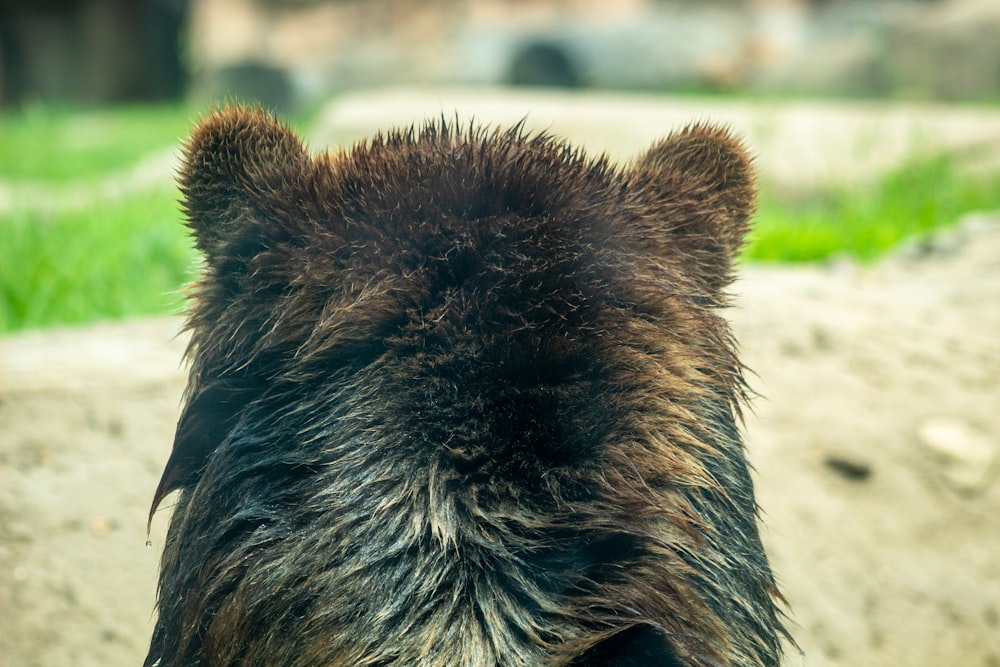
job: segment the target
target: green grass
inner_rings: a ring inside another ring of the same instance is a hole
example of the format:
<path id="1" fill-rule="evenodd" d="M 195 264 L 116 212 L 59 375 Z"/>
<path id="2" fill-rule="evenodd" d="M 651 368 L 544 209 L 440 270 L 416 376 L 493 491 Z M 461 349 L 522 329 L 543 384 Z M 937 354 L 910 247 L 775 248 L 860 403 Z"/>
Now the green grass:
<path id="1" fill-rule="evenodd" d="M 909 163 L 865 187 L 853 189 L 842 188 L 803 198 L 782 197 L 765 191 L 761 200 L 754 231 L 744 256 L 751 260 L 794 262 L 823 260 L 835 255 L 848 255 L 864 261 L 875 259 L 904 240 L 954 223 L 964 214 L 972 211 L 1000 209 L 1000 173 L 974 175 L 963 172 L 945 155 Z"/>
<path id="2" fill-rule="evenodd" d="M 142 194 L 120 202 L 52 215 L 23 209 L 0 215 L 0 332 L 62 324 L 82 323 L 98 319 L 177 311 L 181 300 L 178 288 L 193 277 L 196 255 L 185 234 L 173 191 L 164 190 Z"/>
<path id="3" fill-rule="evenodd" d="M 0 178 L 7 180 L 37 180 L 64 181 L 95 176 L 131 165 L 150 152 L 177 146 L 199 114 L 189 107 L 178 105 L 116 107 L 83 111 L 35 105 L 0 114 Z"/>
<path id="4" fill-rule="evenodd" d="M 181 309 L 180 287 L 193 278 L 197 259 L 181 221 L 174 190 L 165 182 L 163 189 L 130 195 L 120 202 L 103 202 L 80 209 L 37 210 L 21 207 L 0 211 L 0 332 L 144 314 L 172 312 Z M 1000 172 L 971 178 L 945 157 L 915 161 L 864 188 L 834 190 L 809 197 L 789 198 L 766 190 L 762 196 L 755 228 L 744 258 L 755 261 L 820 261 L 842 253 L 866 261 L 877 258 L 906 238 L 955 223 L 966 211 L 1000 209 Z M 0 179 L 31 178 L 56 182 L 125 168 L 152 150 L 176 144 L 197 114 L 178 107 L 75 113 L 34 108 L 13 116 L 0 116 Z M 95 135 L 89 145 L 64 146 L 82 128 Z M 32 153 L 32 160 L 14 159 L 14 154 Z"/>

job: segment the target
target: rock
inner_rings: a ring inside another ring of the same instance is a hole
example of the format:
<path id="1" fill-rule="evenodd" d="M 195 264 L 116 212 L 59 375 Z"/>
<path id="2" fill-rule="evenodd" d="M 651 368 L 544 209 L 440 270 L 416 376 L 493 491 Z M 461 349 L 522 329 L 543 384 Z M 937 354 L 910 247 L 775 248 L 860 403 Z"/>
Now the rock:
<path id="1" fill-rule="evenodd" d="M 994 480 L 993 470 L 997 455 L 997 447 L 988 437 L 961 420 L 949 418 L 935 418 L 923 422 L 918 430 L 918 439 L 935 456 L 941 467 L 941 473 L 945 481 L 957 491 L 968 494 L 976 494 L 985 490 Z"/>
<path id="2" fill-rule="evenodd" d="M 897 92 L 910 96 L 949 100 L 992 100 L 1000 93 L 1000 41 L 996 38 L 1000 29 L 1000 4 L 992 0 L 952 0 L 951 2 L 931 3 L 926 11 L 909 13 L 908 19 L 890 27 L 889 45 Z"/>
<path id="3" fill-rule="evenodd" d="M 294 113 L 297 108 L 296 94 L 290 73 L 278 65 L 254 60 L 247 60 L 223 66 L 202 75 L 195 96 L 205 101 L 220 104 L 227 100 L 236 99 L 248 104 L 258 104 L 278 114 L 287 115 Z"/>
<path id="4" fill-rule="evenodd" d="M 867 461 L 851 455 L 835 454 L 830 454 L 824 458 L 824 463 L 828 469 L 846 479 L 853 482 L 863 482 L 868 481 L 871 477 L 873 472 L 871 464 Z"/>

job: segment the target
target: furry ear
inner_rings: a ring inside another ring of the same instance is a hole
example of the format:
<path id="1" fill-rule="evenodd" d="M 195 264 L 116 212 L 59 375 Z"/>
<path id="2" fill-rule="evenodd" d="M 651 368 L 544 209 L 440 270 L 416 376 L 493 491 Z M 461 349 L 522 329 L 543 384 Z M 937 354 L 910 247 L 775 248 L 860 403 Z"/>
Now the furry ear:
<path id="1" fill-rule="evenodd" d="M 288 217 L 286 212 L 274 209 L 295 200 L 288 192 L 309 168 L 310 158 L 298 136 L 286 126 L 275 120 L 260 109 L 233 106 L 215 111 L 195 128 L 184 149 L 184 159 L 179 175 L 184 209 L 197 246 L 204 254 L 209 265 L 216 265 L 225 258 L 245 259 L 261 249 L 267 240 Z"/>
<path id="2" fill-rule="evenodd" d="M 300 140 L 290 129 L 260 110 L 236 106 L 215 111 L 196 127 L 186 145 L 179 177 L 184 209 L 198 249 L 204 254 L 208 267 L 207 276 L 200 283 L 187 327 L 193 331 L 191 353 L 196 347 L 218 345 L 216 327 L 236 329 L 245 324 L 245 313 L 225 314 L 231 299 L 232 278 L 244 273 L 249 262 L 262 251 L 289 236 L 303 212 L 294 208 L 302 205 L 304 188 L 313 163 Z M 210 454 L 225 438 L 243 407 L 262 392 L 258 379 L 249 373 L 224 374 L 212 371 L 203 383 L 191 380 L 189 394 L 176 431 L 173 449 L 155 494 L 148 520 L 166 495 L 195 481 Z M 191 378 L 202 365 L 196 356 Z"/>
<path id="3" fill-rule="evenodd" d="M 651 224 L 657 228 L 665 252 L 685 253 L 711 290 L 718 291 L 729 282 L 732 262 L 742 247 L 755 207 L 755 179 L 750 156 L 741 142 L 723 128 L 706 124 L 694 124 L 654 144 L 636 163 L 633 174 L 646 202 L 655 212 Z"/>

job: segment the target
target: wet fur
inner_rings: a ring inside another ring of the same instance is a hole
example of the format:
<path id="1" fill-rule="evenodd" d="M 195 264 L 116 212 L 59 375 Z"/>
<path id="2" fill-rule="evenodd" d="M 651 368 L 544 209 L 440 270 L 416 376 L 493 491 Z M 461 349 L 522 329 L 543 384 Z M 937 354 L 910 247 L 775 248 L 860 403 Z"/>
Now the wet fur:
<path id="1" fill-rule="evenodd" d="M 206 264 L 192 295 L 189 386 L 173 449 L 152 506 L 179 489 L 162 560 L 156 628 L 145 665 L 337 665 L 778 665 L 781 629 L 774 581 L 758 537 L 753 489 L 737 425 L 745 385 L 730 333 L 718 310 L 753 209 L 754 187 L 750 162 L 741 144 L 720 128 L 697 124 L 669 136 L 625 168 L 591 158 L 550 137 L 437 123 L 381 136 L 341 153 L 309 155 L 295 134 L 260 111 L 237 107 L 217 111 L 198 125 L 187 145 L 180 179 L 189 225 Z"/>

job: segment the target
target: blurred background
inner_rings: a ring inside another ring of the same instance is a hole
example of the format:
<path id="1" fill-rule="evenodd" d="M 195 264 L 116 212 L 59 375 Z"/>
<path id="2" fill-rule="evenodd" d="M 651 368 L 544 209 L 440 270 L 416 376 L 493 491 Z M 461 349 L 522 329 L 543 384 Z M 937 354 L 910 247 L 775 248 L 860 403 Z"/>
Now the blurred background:
<path id="1" fill-rule="evenodd" d="M 672 127 L 700 117 L 727 123 L 746 137 L 758 157 L 763 194 L 756 233 L 746 255 L 755 260 L 812 261 L 844 256 L 867 261 L 921 232 L 953 224 L 967 211 L 1000 207 L 1000 133 L 996 111 L 1000 93 L 1000 3 L 992 0 L 70 0 L 0 0 L 0 228 L 9 239 L 0 250 L 0 332 L 172 309 L 175 286 L 191 278 L 192 254 L 176 224 L 171 175 L 180 141 L 201 112 L 223 99 L 258 103 L 290 120 L 316 150 L 345 146 L 381 130 L 453 113 L 487 123 L 512 123 L 526 117 L 529 129 L 554 131 L 594 152 L 626 160 Z M 135 225 L 140 210 L 146 226 Z"/>
<path id="2" fill-rule="evenodd" d="M 696 119 L 732 126 L 757 156 L 760 200 L 729 313 L 758 397 L 746 425 L 769 553 L 789 604 L 790 627 L 804 654 L 789 646 L 788 667 L 1000 666 L 1000 186 L 1000 2 L 996 0 L 0 0 L 0 667 L 112 667 L 141 664 L 151 627 L 158 560 L 168 508 L 158 513 L 146 548 L 145 512 L 170 448 L 184 383 L 183 286 L 195 278 L 199 261 L 181 222 L 174 176 L 183 139 L 206 109 L 225 100 L 255 101 L 286 118 L 314 150 L 341 150 L 378 132 L 444 115 L 499 125 L 521 121 L 624 164 L 660 136 Z"/>
<path id="3" fill-rule="evenodd" d="M 489 84 L 684 92 L 712 91 L 948 100 L 996 100 L 1000 93 L 1000 8 L 989 0 L 426 0 L 4 0 L 0 5 L 0 102 L 10 108 L 27 101 L 109 103 L 234 95 L 260 98 L 270 107 L 286 111 L 341 91 L 390 85 Z"/>

